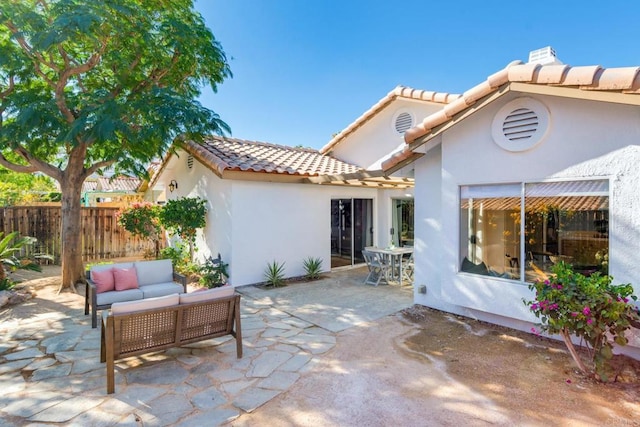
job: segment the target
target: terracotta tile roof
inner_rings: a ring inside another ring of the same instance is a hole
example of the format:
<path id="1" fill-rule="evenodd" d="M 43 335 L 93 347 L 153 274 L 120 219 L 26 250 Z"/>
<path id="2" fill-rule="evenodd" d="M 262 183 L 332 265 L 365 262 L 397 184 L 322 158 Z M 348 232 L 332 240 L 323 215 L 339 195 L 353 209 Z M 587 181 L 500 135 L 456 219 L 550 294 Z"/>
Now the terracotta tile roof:
<path id="1" fill-rule="evenodd" d="M 206 138 L 202 145 L 191 141 L 183 141 L 182 146 L 191 154 L 210 168 L 220 176 L 226 171 L 242 171 L 305 176 L 303 177 L 354 173 L 363 170 L 359 167 L 322 154 L 313 149 L 291 147 L 260 142 L 215 136 Z"/>
<path id="2" fill-rule="evenodd" d="M 82 190 L 83 193 L 88 192 L 92 192 L 96 191 L 97 187 L 97 181 L 93 180 L 92 181 L 88 180 L 83 181 Z"/>
<path id="3" fill-rule="evenodd" d="M 586 66 L 572 67 L 568 65 L 544 65 L 532 63 L 525 64 L 520 61 L 514 61 L 498 72 L 490 76 L 483 82 L 467 91 L 447 105 L 442 110 L 428 116 L 421 123 L 405 132 L 405 143 L 410 144 L 419 138 L 431 133 L 435 136 L 439 127 L 453 120 L 456 115 L 470 108 L 479 100 L 497 91 L 503 86 L 513 83 L 521 83 L 562 88 L 569 88 L 581 91 L 585 94 L 589 91 L 598 91 L 615 93 L 640 95 L 640 67 L 611 68 L 607 69 L 597 66 Z M 384 170 L 389 170 L 413 157 L 412 150 L 417 147 L 406 146 L 405 149 L 384 162 L 382 166 Z M 580 92 L 576 92 L 576 98 L 581 97 Z"/>
<path id="4" fill-rule="evenodd" d="M 377 103 L 364 113 L 346 128 L 334 136 L 332 140 L 319 150 L 324 154 L 328 152 L 350 134 L 356 130 L 396 99 L 400 98 L 416 100 L 443 104 L 447 104 L 459 98 L 462 95 L 440 92 L 436 92 L 414 89 L 409 87 L 397 86 Z"/>
<path id="5" fill-rule="evenodd" d="M 97 180 L 97 186 L 96 191 L 115 192 L 136 192 L 138 187 L 141 183 L 141 179 L 133 177 L 119 176 L 117 177 L 99 177 Z"/>

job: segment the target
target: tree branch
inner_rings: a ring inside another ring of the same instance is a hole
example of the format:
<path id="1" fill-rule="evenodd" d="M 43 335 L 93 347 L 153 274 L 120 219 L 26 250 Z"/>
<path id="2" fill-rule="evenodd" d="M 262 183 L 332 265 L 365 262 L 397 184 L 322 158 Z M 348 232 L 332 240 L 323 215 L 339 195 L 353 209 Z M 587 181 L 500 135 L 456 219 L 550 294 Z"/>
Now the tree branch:
<path id="1" fill-rule="evenodd" d="M 4 98 L 13 92 L 15 83 L 14 78 L 14 76 L 10 76 L 9 79 L 9 83 L 8 88 L 4 91 L 0 92 L 0 99 Z"/>
<path id="2" fill-rule="evenodd" d="M 116 161 L 112 160 L 106 160 L 104 161 L 98 162 L 86 169 L 86 176 L 88 176 L 92 174 L 98 170 L 99 169 L 110 166 Z"/>

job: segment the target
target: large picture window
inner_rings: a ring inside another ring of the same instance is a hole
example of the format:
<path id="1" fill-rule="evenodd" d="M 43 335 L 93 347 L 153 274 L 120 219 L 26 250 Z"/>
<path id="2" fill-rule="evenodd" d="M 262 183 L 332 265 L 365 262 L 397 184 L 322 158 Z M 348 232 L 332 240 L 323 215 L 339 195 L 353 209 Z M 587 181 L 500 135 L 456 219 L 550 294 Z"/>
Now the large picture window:
<path id="1" fill-rule="evenodd" d="M 576 270 L 588 274 L 598 271 L 608 274 L 609 189 L 607 180 L 590 180 L 498 185 L 464 186 L 460 188 L 460 271 L 475 274 L 488 275 L 529 282 L 546 278 L 555 263 L 562 261 L 572 264 Z"/>

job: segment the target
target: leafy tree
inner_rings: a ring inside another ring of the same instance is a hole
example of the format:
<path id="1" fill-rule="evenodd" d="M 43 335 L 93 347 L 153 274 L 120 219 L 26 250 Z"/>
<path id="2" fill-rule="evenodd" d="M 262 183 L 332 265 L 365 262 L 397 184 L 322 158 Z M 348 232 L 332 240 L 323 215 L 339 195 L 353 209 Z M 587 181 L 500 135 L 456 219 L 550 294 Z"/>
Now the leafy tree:
<path id="1" fill-rule="evenodd" d="M 54 201 L 59 194 L 51 178 L 41 175 L 19 173 L 0 167 L 0 206 L 10 206 L 18 204 L 26 204 L 31 202 L 44 201 Z"/>
<path id="2" fill-rule="evenodd" d="M 196 235 L 197 229 L 205 227 L 206 223 L 206 200 L 197 197 L 191 198 L 187 197 L 183 197 L 172 200 L 168 200 L 159 213 L 160 222 L 172 235 L 177 235 L 185 242 L 189 243 L 189 253 L 190 261 L 193 261 Z"/>
<path id="3" fill-rule="evenodd" d="M 157 259 L 160 249 L 160 242 L 162 230 L 159 220 L 159 213 L 162 207 L 146 202 L 141 203 L 134 203 L 130 206 L 122 209 L 118 212 L 118 223 L 126 230 L 135 236 L 147 239 L 154 243 L 155 251 L 154 255 Z"/>
<path id="4" fill-rule="evenodd" d="M 0 165 L 17 172 L 31 173 L 38 170 L 59 181 L 62 192 L 62 287 L 70 287 L 83 277 L 80 220 L 82 183 L 91 174 L 112 165 L 116 171 L 146 175 L 144 165 L 153 158 L 164 155 L 179 134 L 198 140 L 203 133 L 228 133 L 228 126 L 213 112 L 195 101 L 206 83 L 216 90 L 218 84 L 231 75 L 224 51 L 193 6 L 192 0 L 23 0 L 0 2 Z"/>

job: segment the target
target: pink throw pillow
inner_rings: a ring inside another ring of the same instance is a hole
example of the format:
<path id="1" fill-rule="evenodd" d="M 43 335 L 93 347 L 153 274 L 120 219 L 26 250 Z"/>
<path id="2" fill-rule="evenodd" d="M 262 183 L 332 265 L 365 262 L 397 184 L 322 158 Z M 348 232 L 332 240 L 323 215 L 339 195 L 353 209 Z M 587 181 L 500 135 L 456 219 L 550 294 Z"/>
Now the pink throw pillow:
<path id="1" fill-rule="evenodd" d="M 138 281 L 136 272 L 134 267 L 130 267 L 132 268 L 113 269 L 113 273 L 115 284 L 115 290 L 119 291 L 123 290 L 132 289 L 138 289 Z"/>
<path id="2" fill-rule="evenodd" d="M 92 271 L 90 276 L 92 281 L 96 284 L 96 293 L 101 293 L 109 291 L 113 291 L 115 288 L 115 284 L 114 280 L 113 269 L 110 268 L 105 270 L 97 271 Z"/>

